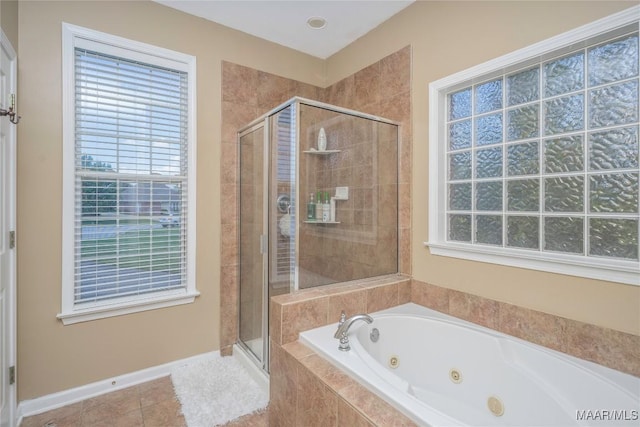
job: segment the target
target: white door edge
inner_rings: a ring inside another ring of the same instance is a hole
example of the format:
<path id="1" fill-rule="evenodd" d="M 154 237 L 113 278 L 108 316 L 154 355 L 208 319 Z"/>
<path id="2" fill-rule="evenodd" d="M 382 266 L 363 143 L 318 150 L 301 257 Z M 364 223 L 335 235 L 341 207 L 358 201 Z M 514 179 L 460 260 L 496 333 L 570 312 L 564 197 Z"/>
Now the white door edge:
<path id="1" fill-rule="evenodd" d="M 6 365 L 0 368 L 8 370 L 10 366 L 16 367 L 16 313 L 17 309 L 16 294 L 16 249 L 9 249 L 9 279 L 7 285 L 8 316 L 7 333 L 7 344 L 8 354 Z M 7 223 L 7 229 L 15 231 L 16 227 L 16 144 L 17 134 L 16 125 L 9 123 L 9 119 L 5 117 L 2 124 L 7 126 L 6 132 L 8 136 L 7 171 L 7 183 L 6 188 L 8 193 L 6 200 L 8 206 L 6 219 Z M 10 61 L 9 70 L 2 70 L 9 76 L 8 89 L 11 94 L 17 94 L 17 54 L 4 31 L 0 27 L 0 47 L 7 55 Z M 17 423 L 17 381 L 8 387 L 8 427 L 15 427 Z M 0 107 L 7 109 L 6 100 L 0 100 Z M 0 236 L 4 239 L 8 239 L 8 236 Z"/>

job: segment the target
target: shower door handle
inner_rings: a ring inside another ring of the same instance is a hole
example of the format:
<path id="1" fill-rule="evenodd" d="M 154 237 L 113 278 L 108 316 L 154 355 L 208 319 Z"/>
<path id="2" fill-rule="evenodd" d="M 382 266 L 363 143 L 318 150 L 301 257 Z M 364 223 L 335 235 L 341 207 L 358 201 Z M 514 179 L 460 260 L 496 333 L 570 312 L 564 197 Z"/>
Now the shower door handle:
<path id="1" fill-rule="evenodd" d="M 266 254 L 268 250 L 268 240 L 267 235 L 262 234 L 264 235 L 260 235 L 260 253 L 262 254 Z"/>

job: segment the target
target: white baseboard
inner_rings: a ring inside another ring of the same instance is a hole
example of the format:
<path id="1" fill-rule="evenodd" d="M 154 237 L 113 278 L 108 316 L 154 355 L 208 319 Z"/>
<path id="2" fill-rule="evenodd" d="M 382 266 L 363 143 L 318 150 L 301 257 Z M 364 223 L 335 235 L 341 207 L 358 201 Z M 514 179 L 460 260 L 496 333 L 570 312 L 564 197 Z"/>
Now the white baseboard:
<path id="1" fill-rule="evenodd" d="M 149 381 L 165 376 L 170 375 L 173 369 L 182 366 L 206 359 L 210 359 L 219 356 L 219 351 L 214 351 L 152 367 L 74 388 L 32 399 L 19 402 L 17 410 L 18 426 L 24 417 L 42 413 L 100 395 Z"/>

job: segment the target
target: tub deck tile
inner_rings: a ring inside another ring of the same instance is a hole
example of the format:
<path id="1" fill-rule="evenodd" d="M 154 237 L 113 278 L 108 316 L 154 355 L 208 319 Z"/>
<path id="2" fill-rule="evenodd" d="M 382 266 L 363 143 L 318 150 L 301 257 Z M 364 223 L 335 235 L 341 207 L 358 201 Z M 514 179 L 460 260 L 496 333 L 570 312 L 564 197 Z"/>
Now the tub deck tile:
<path id="1" fill-rule="evenodd" d="M 282 339 L 282 345 L 291 342 L 296 341 L 300 332 L 329 324 L 327 320 L 328 304 L 329 298 L 325 296 L 308 300 L 294 304 L 282 305 L 282 324 L 281 329 Z"/>
<path id="2" fill-rule="evenodd" d="M 329 296 L 328 317 L 328 323 L 337 323 L 340 318 L 340 314 L 343 310 L 348 317 L 355 314 L 366 312 L 366 290 L 359 288 L 356 290 L 342 293 Z"/>
<path id="3" fill-rule="evenodd" d="M 375 425 L 369 421 L 368 421 L 366 417 L 360 413 L 354 408 L 342 399 L 339 399 L 338 404 L 338 426 L 361 427 L 375 427 Z"/>
<path id="4" fill-rule="evenodd" d="M 298 388 L 296 425 L 301 426 L 312 426 L 337 427 L 338 396 L 328 386 L 304 366 L 298 367 Z"/>
<path id="5" fill-rule="evenodd" d="M 282 346 L 282 349 L 289 353 L 290 355 L 299 360 L 301 360 L 308 356 L 315 355 L 314 351 L 300 342 L 299 341 L 295 341 L 286 344 Z"/>
<path id="6" fill-rule="evenodd" d="M 360 412 L 366 415 L 370 421 L 376 425 L 388 427 L 417 427 L 417 425 L 404 415 L 395 410 L 392 406 L 358 383 L 354 384 L 341 390 L 339 394 L 355 408 Z"/>
<path id="7" fill-rule="evenodd" d="M 317 354 L 314 353 L 300 360 L 300 363 L 307 368 L 325 382 L 330 387 L 337 392 L 338 392 L 356 383 L 357 382 L 347 374 Z"/>
<path id="8" fill-rule="evenodd" d="M 398 305 L 398 283 L 393 283 L 395 284 L 383 285 L 367 289 L 367 300 L 366 302 L 367 306 L 366 311 L 370 313 L 390 308 Z"/>

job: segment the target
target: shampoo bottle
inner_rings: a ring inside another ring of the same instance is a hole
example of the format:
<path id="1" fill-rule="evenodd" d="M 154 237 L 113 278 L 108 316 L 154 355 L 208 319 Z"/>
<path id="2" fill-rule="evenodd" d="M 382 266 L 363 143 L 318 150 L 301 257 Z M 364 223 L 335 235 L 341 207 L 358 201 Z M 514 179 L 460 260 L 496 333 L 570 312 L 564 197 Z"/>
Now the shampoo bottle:
<path id="1" fill-rule="evenodd" d="M 320 131 L 319 131 L 317 143 L 318 147 L 317 147 L 319 151 L 325 151 L 327 147 L 327 140 L 326 133 L 324 129 L 325 128 L 320 128 Z"/>
<path id="2" fill-rule="evenodd" d="M 330 199 L 330 222 L 336 222 L 336 204 L 335 199 L 336 198 L 332 197 Z"/>
<path id="3" fill-rule="evenodd" d="M 319 190 L 317 193 L 317 197 L 315 207 L 315 219 L 316 221 L 321 222 L 322 220 L 323 212 L 321 196 L 321 192 Z"/>
<path id="4" fill-rule="evenodd" d="M 307 220 L 315 221 L 316 217 L 316 206 L 313 193 L 310 193 L 310 197 L 309 201 L 307 205 Z"/>
<path id="5" fill-rule="evenodd" d="M 329 196 L 327 191 L 325 194 L 325 199 L 323 204 L 322 205 L 322 221 L 325 222 L 329 222 L 330 220 L 330 209 Z"/>

